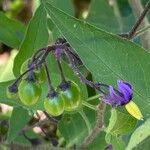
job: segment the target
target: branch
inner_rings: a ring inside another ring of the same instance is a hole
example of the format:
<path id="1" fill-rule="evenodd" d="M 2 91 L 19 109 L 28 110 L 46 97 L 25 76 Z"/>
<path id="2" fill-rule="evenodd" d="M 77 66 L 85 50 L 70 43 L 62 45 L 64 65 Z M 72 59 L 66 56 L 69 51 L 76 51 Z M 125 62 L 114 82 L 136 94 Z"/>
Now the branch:
<path id="1" fill-rule="evenodd" d="M 144 10 L 140 0 L 129 0 L 130 6 L 132 7 L 134 15 L 137 17 L 135 18 L 139 18 L 138 19 L 135 24 L 131 30 L 128 34 L 128 39 L 131 39 L 135 37 L 133 36 L 135 36 L 138 29 L 140 28 L 144 28 L 148 26 L 149 24 L 149 22 L 147 18 L 146 19 L 146 14 L 147 14 L 150 8 L 150 2 L 149 0 L 145 7 Z M 150 35 L 150 31 L 147 31 L 146 33 L 141 36 L 142 44 L 144 48 L 149 49 L 150 49 L 150 41 L 149 43 Z"/>
<path id="2" fill-rule="evenodd" d="M 90 134 L 85 140 L 81 146 L 80 148 L 83 149 L 87 149 L 88 147 L 93 141 L 97 136 L 103 129 L 104 123 L 104 116 L 106 105 L 102 100 L 101 103 L 98 105 L 97 116 L 95 127 L 93 128 Z"/>

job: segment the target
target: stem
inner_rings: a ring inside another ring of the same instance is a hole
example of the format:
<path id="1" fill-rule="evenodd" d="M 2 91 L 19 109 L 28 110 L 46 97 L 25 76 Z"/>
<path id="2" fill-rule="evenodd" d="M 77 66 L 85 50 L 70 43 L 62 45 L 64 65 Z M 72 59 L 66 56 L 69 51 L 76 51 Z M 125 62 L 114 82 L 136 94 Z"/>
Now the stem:
<path id="1" fill-rule="evenodd" d="M 92 130 L 91 125 L 88 118 L 87 117 L 83 110 L 80 110 L 79 113 L 82 117 L 85 122 L 86 126 L 88 130 L 88 134 L 92 133 L 91 132 L 91 128 Z"/>
<path id="2" fill-rule="evenodd" d="M 91 81 L 87 80 L 84 76 L 80 71 L 76 65 L 74 61 L 74 57 L 73 56 L 70 52 L 70 48 L 69 47 L 66 51 L 65 49 L 65 53 L 67 57 L 74 72 L 80 79 L 81 81 L 82 82 L 90 86 L 91 87 L 96 89 L 102 93 L 105 94 L 105 92 L 100 89 L 100 86 L 105 86 L 106 87 L 107 86 L 108 88 L 108 85 L 102 84 L 100 83 L 96 84 L 98 83 L 94 83 Z"/>
<path id="3" fill-rule="evenodd" d="M 137 37 L 143 34 L 148 30 L 150 29 L 150 25 L 136 32 L 135 36 L 133 37 Z"/>
<path id="4" fill-rule="evenodd" d="M 43 49 L 39 49 L 39 50 L 35 52 L 32 58 L 32 59 L 34 62 L 36 58 L 37 60 L 37 57 L 41 56 L 41 54 L 39 55 L 37 55 L 41 52 L 46 50 L 44 47 Z"/>
<path id="5" fill-rule="evenodd" d="M 88 98 L 86 101 L 90 101 L 98 98 L 103 95 L 99 94 Z"/>
<path id="6" fill-rule="evenodd" d="M 141 24 L 143 20 L 148 12 L 150 8 L 150 0 L 149 0 L 146 5 L 145 8 L 139 17 L 135 24 L 130 31 L 129 30 L 128 37 L 126 38 L 131 39 L 134 37 L 134 36 L 138 28 Z"/>
<path id="7" fill-rule="evenodd" d="M 104 121 L 104 116 L 106 105 L 103 101 L 98 105 L 97 113 L 97 117 L 95 126 L 92 130 L 90 134 L 85 140 L 81 146 L 80 148 L 83 149 L 87 149 L 88 147 L 93 141 L 97 136 L 103 129 Z"/>
<path id="8" fill-rule="evenodd" d="M 47 77 L 48 81 L 49 92 L 53 91 L 55 89 L 52 87 L 50 75 L 48 69 L 48 67 L 46 63 L 44 63 L 44 65 Z"/>
<path id="9" fill-rule="evenodd" d="M 31 71 L 36 67 L 34 66 L 30 68 L 20 75 L 15 81 L 12 85 L 18 84 L 18 83 L 22 78 L 24 75 Z"/>
<path id="10" fill-rule="evenodd" d="M 83 101 L 82 104 L 87 107 L 91 109 L 96 111 L 97 109 L 97 107 L 93 105 L 92 105 L 89 103 L 85 101 Z"/>
<path id="11" fill-rule="evenodd" d="M 62 83 L 66 82 L 66 81 L 63 70 L 61 64 L 59 60 L 57 60 L 58 66 L 60 71 Z"/>

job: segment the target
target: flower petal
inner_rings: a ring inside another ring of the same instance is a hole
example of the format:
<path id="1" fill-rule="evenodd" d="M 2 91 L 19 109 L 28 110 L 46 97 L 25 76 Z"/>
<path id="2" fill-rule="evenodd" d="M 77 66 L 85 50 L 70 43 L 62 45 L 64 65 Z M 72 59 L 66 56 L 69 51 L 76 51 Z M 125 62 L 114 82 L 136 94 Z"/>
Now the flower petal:
<path id="1" fill-rule="evenodd" d="M 124 95 L 124 99 L 127 101 L 125 102 L 129 102 L 132 98 L 133 94 L 133 90 L 131 85 L 128 83 L 121 80 L 118 80 L 118 90 Z"/>
<path id="2" fill-rule="evenodd" d="M 109 94 L 108 94 L 103 97 L 103 101 L 108 104 L 113 105 L 111 106 L 115 107 L 119 106 L 125 103 L 124 101 L 126 101 L 123 99 L 125 98 L 116 93 L 113 87 L 111 86 L 109 86 Z"/>

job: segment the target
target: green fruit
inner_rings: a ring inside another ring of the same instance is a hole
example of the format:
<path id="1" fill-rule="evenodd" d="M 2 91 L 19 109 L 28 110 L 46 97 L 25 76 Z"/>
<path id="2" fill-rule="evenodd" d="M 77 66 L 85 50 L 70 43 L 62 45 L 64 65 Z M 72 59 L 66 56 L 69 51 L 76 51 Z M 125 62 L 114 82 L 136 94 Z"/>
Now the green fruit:
<path id="1" fill-rule="evenodd" d="M 20 84 L 19 83 L 18 91 L 19 97 L 21 101 L 24 105 L 30 106 L 36 104 L 39 98 L 40 98 L 41 92 L 42 91 L 40 85 L 39 85 L 35 82 L 32 81 L 22 80 Z"/>
<path id="2" fill-rule="evenodd" d="M 55 96 L 51 98 L 47 97 L 44 102 L 44 106 L 46 111 L 51 115 L 54 116 L 58 116 L 62 114 L 64 110 L 64 103 L 63 98 L 59 95 L 57 96 Z"/>
<path id="3" fill-rule="evenodd" d="M 65 106 L 65 110 L 68 111 L 74 111 L 78 109 L 80 107 L 81 103 L 81 92 L 79 86 L 75 83 L 71 81 L 69 84 L 68 82 L 69 86 L 69 87 L 64 90 L 61 90 L 61 96 L 63 97 Z"/>

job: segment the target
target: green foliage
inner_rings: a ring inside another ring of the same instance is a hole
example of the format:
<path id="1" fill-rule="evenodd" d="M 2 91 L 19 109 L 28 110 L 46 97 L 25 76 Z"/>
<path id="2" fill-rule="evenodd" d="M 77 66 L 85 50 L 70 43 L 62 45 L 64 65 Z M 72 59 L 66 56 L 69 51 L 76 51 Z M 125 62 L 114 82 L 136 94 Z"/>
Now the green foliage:
<path id="1" fill-rule="evenodd" d="M 8 137 L 7 139 L 9 142 L 14 140 L 16 138 L 23 128 L 27 123 L 31 117 L 28 113 L 28 111 L 21 107 L 14 107 L 10 120 L 9 125 Z"/>
<path id="2" fill-rule="evenodd" d="M 144 124 L 143 124 L 136 129 L 131 136 L 130 140 L 126 149 L 126 150 L 130 150 L 137 146 L 139 144 L 144 140 L 150 136 L 150 131 L 149 133 L 150 129 L 150 119 L 147 119 Z"/>
<path id="3" fill-rule="evenodd" d="M 19 46 L 23 38 L 25 30 L 25 26 L 21 23 L 15 20 L 10 19 L 6 17 L 4 13 L 0 12 L 0 41 L 13 48 L 19 48 Z"/>

